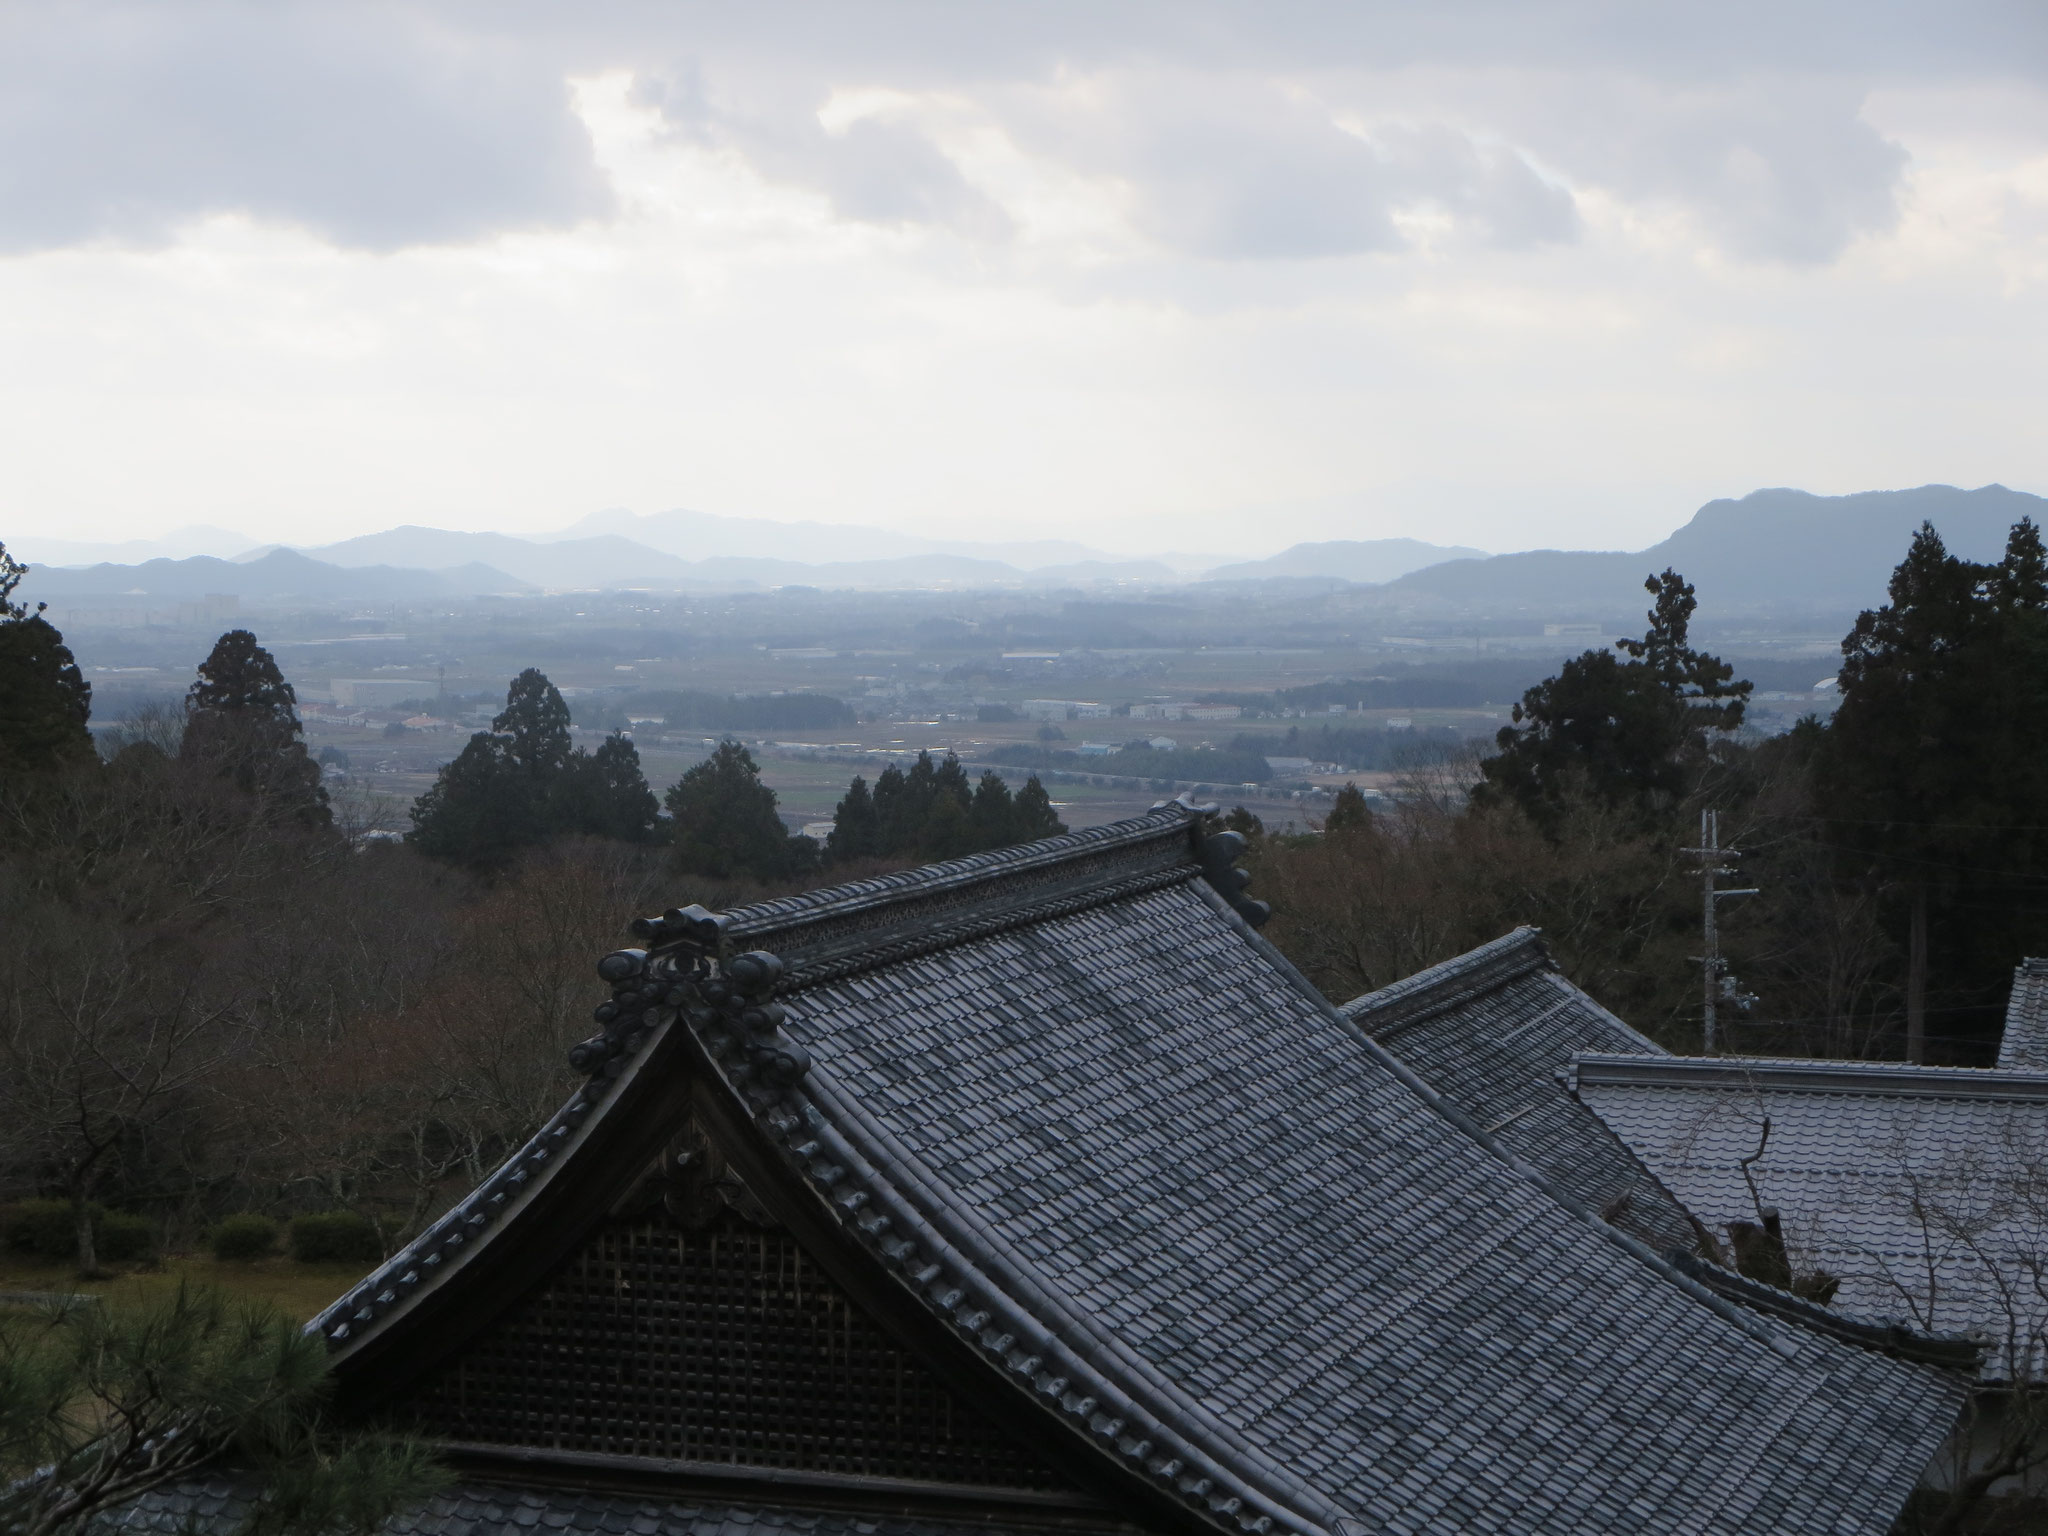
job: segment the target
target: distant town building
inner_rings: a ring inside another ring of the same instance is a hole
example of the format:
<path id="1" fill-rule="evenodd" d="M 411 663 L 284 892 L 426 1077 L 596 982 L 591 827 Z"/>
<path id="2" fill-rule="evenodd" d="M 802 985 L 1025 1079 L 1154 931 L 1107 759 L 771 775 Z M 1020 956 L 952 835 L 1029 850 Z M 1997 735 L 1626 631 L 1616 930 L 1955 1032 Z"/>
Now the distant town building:
<path id="1" fill-rule="evenodd" d="M 1112 707 L 1097 702 L 1053 699 L 1025 699 L 1021 705 L 1021 711 L 1027 718 L 1056 720 L 1109 718 L 1112 714 Z"/>
<path id="2" fill-rule="evenodd" d="M 1195 721 L 1218 721 L 1239 719 L 1242 712 L 1241 707 L 1233 705 L 1189 705 L 1184 707 L 1183 714 L 1185 718 Z"/>
<path id="3" fill-rule="evenodd" d="M 1130 717 L 1134 719 L 1157 720 L 1174 720 L 1182 718 L 1184 706 L 1177 703 L 1159 702 L 1135 703 L 1130 708 Z"/>

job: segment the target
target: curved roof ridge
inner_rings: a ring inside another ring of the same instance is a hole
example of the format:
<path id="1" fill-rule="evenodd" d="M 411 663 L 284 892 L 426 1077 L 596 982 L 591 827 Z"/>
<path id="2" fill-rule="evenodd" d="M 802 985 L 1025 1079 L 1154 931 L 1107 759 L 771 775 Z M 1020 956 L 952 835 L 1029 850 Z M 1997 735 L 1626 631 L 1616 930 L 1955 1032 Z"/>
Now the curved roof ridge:
<path id="1" fill-rule="evenodd" d="M 1166 801 L 1137 817 L 1004 848 L 975 853 L 910 869 L 742 906 L 721 914 L 725 931 L 732 938 L 754 939 L 860 909 L 868 909 L 1073 861 L 1082 857 L 1161 840 L 1188 827 L 1202 812 L 1187 800 Z"/>
<path id="2" fill-rule="evenodd" d="M 1497 939 L 1337 1006 L 1339 1013 L 1377 1033 L 1437 1014 L 1474 995 L 1539 969 L 1559 969 L 1538 926 L 1524 925 Z"/>
<path id="3" fill-rule="evenodd" d="M 1678 1250 L 1665 1256 L 1672 1265 L 1714 1291 L 1755 1309 L 1854 1344 L 1919 1362 L 1972 1373 L 1980 1369 L 1985 1353 L 1982 1343 L 1964 1334 L 1928 1331 L 1897 1319 L 1879 1320 L 1837 1312 L 1825 1305 Z"/>
<path id="4" fill-rule="evenodd" d="M 1885 1097 L 2048 1100 L 2048 1071 L 1918 1065 L 1899 1062 L 1757 1057 L 1636 1056 L 1611 1053 L 1575 1052 L 1568 1073 L 1571 1088 L 1618 1086 L 1705 1089 L 1725 1088 Z"/>

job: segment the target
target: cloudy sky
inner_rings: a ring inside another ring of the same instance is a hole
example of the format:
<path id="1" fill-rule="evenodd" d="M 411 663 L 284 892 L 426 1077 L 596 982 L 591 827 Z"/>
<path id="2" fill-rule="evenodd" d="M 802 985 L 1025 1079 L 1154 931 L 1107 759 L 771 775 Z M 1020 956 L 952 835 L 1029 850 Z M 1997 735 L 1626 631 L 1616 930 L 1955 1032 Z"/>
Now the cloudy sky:
<path id="1" fill-rule="evenodd" d="M 1427 5 L 1134 3 L 390 4 L 150 3 L 0 7 L 0 536 L 145 537 L 198 521 L 305 544 L 405 522 L 541 533 L 612 506 L 870 523 L 955 536 L 1034 530 L 1108 546 L 1266 552 L 1299 539 L 1401 534 L 1488 547 L 1647 545 L 1709 498 L 1784 483 L 1829 493 L 1939 481 L 2048 489 L 2048 6 L 1465 0 Z"/>

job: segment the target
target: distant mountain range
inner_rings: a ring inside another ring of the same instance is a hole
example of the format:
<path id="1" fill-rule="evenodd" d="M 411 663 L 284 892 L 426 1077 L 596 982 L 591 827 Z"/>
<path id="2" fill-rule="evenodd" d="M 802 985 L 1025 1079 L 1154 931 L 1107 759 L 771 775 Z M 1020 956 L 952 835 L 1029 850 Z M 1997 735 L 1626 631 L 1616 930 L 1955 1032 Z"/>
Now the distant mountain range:
<path id="1" fill-rule="evenodd" d="M 1534 551 L 1441 563 L 1404 575 L 1390 584 L 1390 591 L 1438 601 L 1457 610 L 1514 613 L 1613 615 L 1645 607 L 1643 580 L 1669 566 L 1695 584 L 1704 615 L 1749 609 L 1838 613 L 1882 604 L 1889 578 L 1922 521 L 1932 522 L 1952 552 L 1977 561 L 1997 558 L 2011 526 L 2025 516 L 2048 527 L 2048 499 L 1993 484 L 1969 491 L 1943 485 L 1827 497 L 1790 489 L 1768 489 L 1708 503 L 1670 537 L 1638 553 Z"/>
<path id="2" fill-rule="evenodd" d="M 686 558 L 612 532 L 543 542 L 494 533 L 468 533 L 408 526 L 306 550 L 312 557 L 348 568 L 376 564 L 435 570 L 461 563 L 486 564 L 531 585 L 549 588 L 741 588 L 807 584 L 855 588 L 993 586 L 1089 584 L 1106 581 L 1172 581 L 1175 573 L 1159 561 L 1122 561 L 1089 553 L 1083 546 L 1040 546 L 1081 551 L 1083 557 L 1065 564 L 1024 567 L 987 555 L 918 551 L 848 559 L 796 560 L 780 555 L 715 554 Z M 818 539 L 818 548 L 793 537 L 780 547 L 829 556 L 848 542 L 838 537 Z M 667 524 L 655 529 L 674 539 L 678 525 Z M 701 514 L 667 514 L 676 518 L 697 518 Z"/>
<path id="3" fill-rule="evenodd" d="M 1994 558 L 2011 524 L 2025 515 L 2048 524 L 2048 499 L 1992 485 L 1968 491 L 1942 485 L 1828 498 L 1781 488 L 1708 503 L 1670 537 L 1638 553 L 1541 550 L 1493 556 L 1409 539 L 1307 542 L 1264 560 L 1215 565 L 1193 574 L 1168 560 L 1124 560 L 1061 541 L 965 543 L 943 550 L 910 536 L 820 524 L 762 524 L 689 512 L 600 514 L 551 541 L 405 526 L 308 550 L 272 548 L 230 561 L 210 555 L 62 568 L 38 563 L 21 594 L 82 607 L 131 607 L 229 593 L 250 601 L 388 601 L 579 589 L 745 590 L 794 585 L 873 590 L 1172 584 L 1194 574 L 1213 584 L 1320 581 L 1378 585 L 1389 597 L 1424 614 L 1617 618 L 1644 606 L 1643 578 L 1669 565 L 1695 582 L 1705 617 L 1759 610 L 1834 614 L 1882 602 L 1889 573 L 1922 520 L 1931 521 L 1959 554 Z"/>
<path id="4" fill-rule="evenodd" d="M 1363 541 L 1330 541 L 1298 544 L 1268 559 L 1215 567 L 1200 577 L 1208 582 L 1260 580 L 1282 577 L 1335 579 L 1351 583 L 1380 584 L 1445 561 L 1489 558 L 1484 551 L 1460 546 L 1440 546 L 1404 537 Z"/>
<path id="5" fill-rule="evenodd" d="M 535 589 L 489 567 L 471 563 L 432 572 L 378 565 L 347 569 L 282 548 L 250 561 L 229 561 L 209 556 L 151 560 L 131 565 L 107 563 L 78 568 L 34 567 L 20 590 L 24 597 L 91 610 L 144 609 L 154 603 L 197 601 L 221 593 L 255 601 L 384 601 L 466 597 Z"/>

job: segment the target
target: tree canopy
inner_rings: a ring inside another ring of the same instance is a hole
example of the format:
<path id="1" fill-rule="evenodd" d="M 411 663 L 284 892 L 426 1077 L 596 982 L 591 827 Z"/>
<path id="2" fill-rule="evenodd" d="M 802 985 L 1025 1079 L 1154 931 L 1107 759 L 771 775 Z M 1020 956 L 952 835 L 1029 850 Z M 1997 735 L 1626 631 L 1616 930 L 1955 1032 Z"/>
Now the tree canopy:
<path id="1" fill-rule="evenodd" d="M 2048 942 L 2048 892 L 2037 874 L 2048 844 L 2048 640 L 2048 560 L 2036 525 L 2026 519 L 2012 527 L 2000 561 L 1980 564 L 1951 555 L 1932 526 L 1923 524 L 1889 582 L 1889 603 L 1861 614 L 1843 643 L 1839 707 L 1814 756 L 1818 798 L 1827 808 L 1827 836 L 1850 875 L 1902 896 L 1908 955 L 1909 1055 L 1918 1059 L 1924 1048 L 1928 1013 L 1992 1003 L 1964 977 L 1995 975 Z"/>
<path id="2" fill-rule="evenodd" d="M 1563 664 L 1557 675 L 1527 690 L 1496 739 L 1499 753 L 1481 763 L 1485 781 L 1476 793 L 1479 801 L 1516 803 L 1540 823 L 1554 823 L 1563 799 L 1575 792 L 1588 793 L 1609 807 L 1651 811 L 1665 810 L 1683 796 L 1712 736 L 1740 726 L 1751 684 L 1733 681 L 1732 666 L 1689 645 L 1689 624 L 1696 605 L 1695 589 L 1669 568 L 1644 583 L 1655 599 L 1644 638 L 1618 640 L 1615 650 L 1589 650 Z"/>
<path id="3" fill-rule="evenodd" d="M 871 792 L 863 778 L 855 777 L 837 808 L 825 852 L 836 863 L 864 857 L 942 859 L 1037 839 L 1066 831 L 1035 773 L 1016 793 L 991 769 L 972 784 L 955 754 L 934 762 L 929 752 L 921 752 L 908 771 L 892 764 L 879 775 Z"/>
<path id="4" fill-rule="evenodd" d="M 729 738 L 722 740 L 707 759 L 686 771 L 666 793 L 676 867 L 683 872 L 723 879 L 742 877 L 773 879 L 793 874 L 816 862 L 815 845 L 809 838 L 789 833 L 778 814 L 776 793 L 760 781 L 758 766 L 745 746 Z"/>
<path id="5" fill-rule="evenodd" d="M 328 825 L 332 818 L 318 765 L 306 751 L 293 688 L 283 678 L 272 656 L 249 630 L 235 629 L 220 636 L 187 693 L 187 723 L 180 750 L 181 759 L 205 766 L 306 825 Z"/>
<path id="6" fill-rule="evenodd" d="M 491 731 L 476 733 L 414 805 L 407 841 L 424 853 L 486 870 L 500 868 L 521 850 L 570 834 L 645 843 L 657 839 L 659 806 L 645 780 L 636 745 L 616 732 L 591 752 L 571 745 L 569 710 L 559 691 L 539 669 L 527 668 L 510 684 L 505 708 L 493 719 Z"/>
<path id="7" fill-rule="evenodd" d="M 33 611 L 11 596 L 28 569 L 0 546 L 0 773 L 42 772 L 91 761 L 95 753 L 88 725 L 92 692 L 59 631 L 41 616 L 47 605 L 37 604 Z"/>

